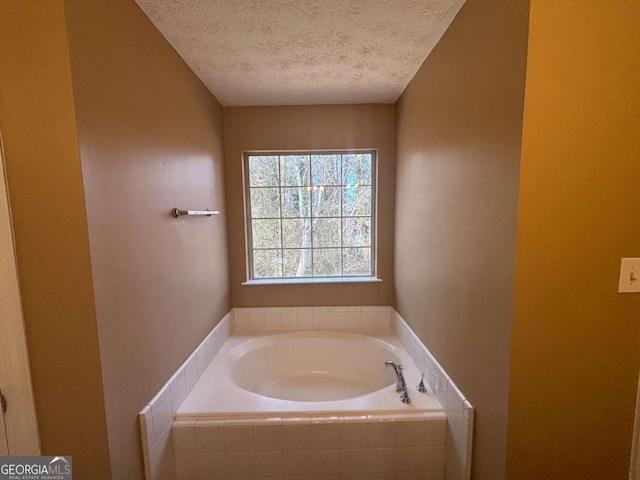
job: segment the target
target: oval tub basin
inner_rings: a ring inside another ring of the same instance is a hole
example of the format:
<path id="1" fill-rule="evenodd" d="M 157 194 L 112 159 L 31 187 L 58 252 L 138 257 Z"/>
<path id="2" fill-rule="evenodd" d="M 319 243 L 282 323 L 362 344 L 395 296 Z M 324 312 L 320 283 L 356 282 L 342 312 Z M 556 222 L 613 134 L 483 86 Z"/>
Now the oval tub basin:
<path id="1" fill-rule="evenodd" d="M 266 331 L 234 330 L 177 412 L 175 420 L 202 420 L 225 417 L 261 417 L 312 415 L 370 414 L 375 413 L 408 414 L 413 412 L 442 411 L 432 392 L 420 393 L 414 389 L 420 379 L 420 373 L 392 330 L 360 331 L 319 330 L 301 331 Z M 404 366 L 404 375 L 412 402 L 408 404 L 401 403 L 395 387 L 395 373 L 383 364 L 389 359 Z"/>
<path id="2" fill-rule="evenodd" d="M 329 336 L 325 333 L 310 332 L 303 336 L 292 334 L 277 335 L 248 341 L 230 351 L 233 362 L 231 378 L 240 388 L 267 397 L 292 401 L 315 402 L 342 400 L 356 397 L 379 390 L 395 383 L 390 371 L 381 368 L 386 360 L 401 362 L 385 342 L 360 335 L 344 333 L 338 336 Z"/>

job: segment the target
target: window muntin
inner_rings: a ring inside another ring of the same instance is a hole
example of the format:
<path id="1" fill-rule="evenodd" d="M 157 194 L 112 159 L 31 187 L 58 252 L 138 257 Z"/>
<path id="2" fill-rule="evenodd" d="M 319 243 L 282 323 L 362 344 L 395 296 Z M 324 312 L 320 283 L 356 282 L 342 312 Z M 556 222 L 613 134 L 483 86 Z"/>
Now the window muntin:
<path id="1" fill-rule="evenodd" d="M 376 151 L 361 151 L 272 152 L 246 153 L 244 158 L 248 272 L 249 280 L 298 278 L 349 277 L 373 277 L 375 273 L 375 201 Z"/>

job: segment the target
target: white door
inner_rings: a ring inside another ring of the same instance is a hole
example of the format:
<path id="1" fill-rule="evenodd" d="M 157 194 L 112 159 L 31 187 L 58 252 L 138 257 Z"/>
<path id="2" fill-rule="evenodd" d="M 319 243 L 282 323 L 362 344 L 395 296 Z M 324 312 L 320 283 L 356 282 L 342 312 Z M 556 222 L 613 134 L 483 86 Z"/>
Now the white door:
<path id="1" fill-rule="evenodd" d="M 26 340 L 18 278 L 14 243 L 6 179 L 2 137 L 0 133 L 0 391 L 6 401 L 6 410 L 0 406 L 0 455 L 39 455 L 40 451 Z"/>
<path id="2" fill-rule="evenodd" d="M 5 425 L 4 416 L 4 412 L 0 412 L 0 456 L 4 456 L 9 455 L 8 444 Z"/>

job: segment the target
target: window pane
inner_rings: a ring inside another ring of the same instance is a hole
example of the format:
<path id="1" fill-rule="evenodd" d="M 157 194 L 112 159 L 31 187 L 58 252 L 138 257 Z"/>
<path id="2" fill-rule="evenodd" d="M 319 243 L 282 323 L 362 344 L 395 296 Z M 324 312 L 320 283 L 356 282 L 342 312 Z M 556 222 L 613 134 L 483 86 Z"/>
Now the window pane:
<path id="1" fill-rule="evenodd" d="M 348 248 L 343 250 L 344 274 L 346 276 L 367 276 L 372 274 L 371 255 L 371 248 Z"/>
<path id="2" fill-rule="evenodd" d="M 281 178 L 281 185 L 286 186 L 308 186 L 310 183 L 310 160 L 308 155 L 286 155 L 280 157 Z"/>
<path id="3" fill-rule="evenodd" d="M 341 220 L 338 218 L 330 218 L 328 219 L 317 219 L 313 221 L 313 247 L 341 247 Z"/>
<path id="4" fill-rule="evenodd" d="M 360 247 L 371 246 L 371 221 L 370 217 L 356 217 L 352 218 L 347 218 L 343 219 L 343 246 Z"/>
<path id="5" fill-rule="evenodd" d="M 280 248 L 281 246 L 280 220 L 252 220 L 252 240 L 253 248 Z"/>
<path id="6" fill-rule="evenodd" d="M 339 155 L 311 155 L 312 175 L 312 185 L 340 185 L 340 178 L 341 164 Z"/>
<path id="7" fill-rule="evenodd" d="M 282 219 L 283 239 L 283 248 L 294 248 L 311 247 L 311 219 Z"/>
<path id="8" fill-rule="evenodd" d="M 342 167 L 343 175 L 342 182 L 346 185 L 372 185 L 372 156 L 368 153 L 360 153 L 358 154 L 348 154 L 342 156 Z"/>
<path id="9" fill-rule="evenodd" d="M 319 187 L 313 187 L 312 194 L 313 207 L 312 214 L 314 217 L 335 216 L 341 216 L 340 199 L 341 187 L 325 187 L 321 186 Z"/>
<path id="10" fill-rule="evenodd" d="M 287 153 L 268 152 L 246 155 L 248 220 L 251 233 L 248 246 L 253 270 L 249 276 L 256 279 L 273 278 L 356 276 L 372 276 L 375 262 L 371 258 L 375 241 L 373 212 L 375 153 L 318 151 L 306 153 L 291 152 Z"/>
<path id="11" fill-rule="evenodd" d="M 311 196 L 310 187 L 296 187 L 292 188 L 282 188 L 282 217 L 306 217 L 310 216 L 310 200 Z"/>
<path id="12" fill-rule="evenodd" d="M 284 262 L 283 269 L 283 277 L 312 277 L 311 249 L 296 249 L 294 250 L 283 250 L 283 258 Z"/>
<path id="13" fill-rule="evenodd" d="M 313 252 L 313 272 L 314 276 L 341 276 L 341 249 L 315 249 Z"/>
<path id="14" fill-rule="evenodd" d="M 249 156 L 249 182 L 251 187 L 258 186 L 276 186 L 279 184 L 278 171 L 278 156 Z"/>
<path id="15" fill-rule="evenodd" d="M 253 256 L 254 278 L 269 278 L 282 277 L 282 265 L 281 250 L 253 250 Z"/>
<path id="16" fill-rule="evenodd" d="M 371 186 L 361 187 L 349 186 L 344 188 L 343 193 L 343 209 L 342 214 L 345 216 L 371 216 Z"/>
<path id="17" fill-rule="evenodd" d="M 251 214 L 252 218 L 272 218 L 280 216 L 280 195 L 279 188 L 251 188 Z"/>

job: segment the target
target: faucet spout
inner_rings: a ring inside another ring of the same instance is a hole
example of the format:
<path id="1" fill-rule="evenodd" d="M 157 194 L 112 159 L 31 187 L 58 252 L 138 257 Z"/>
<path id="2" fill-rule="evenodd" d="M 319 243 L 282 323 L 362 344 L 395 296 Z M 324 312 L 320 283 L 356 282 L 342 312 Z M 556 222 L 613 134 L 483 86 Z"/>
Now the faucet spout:
<path id="1" fill-rule="evenodd" d="M 392 361 L 386 361 L 385 364 L 386 367 L 392 367 L 396 375 L 396 391 L 398 392 L 407 391 L 406 383 L 403 374 L 403 369 L 402 365 L 397 364 Z"/>

